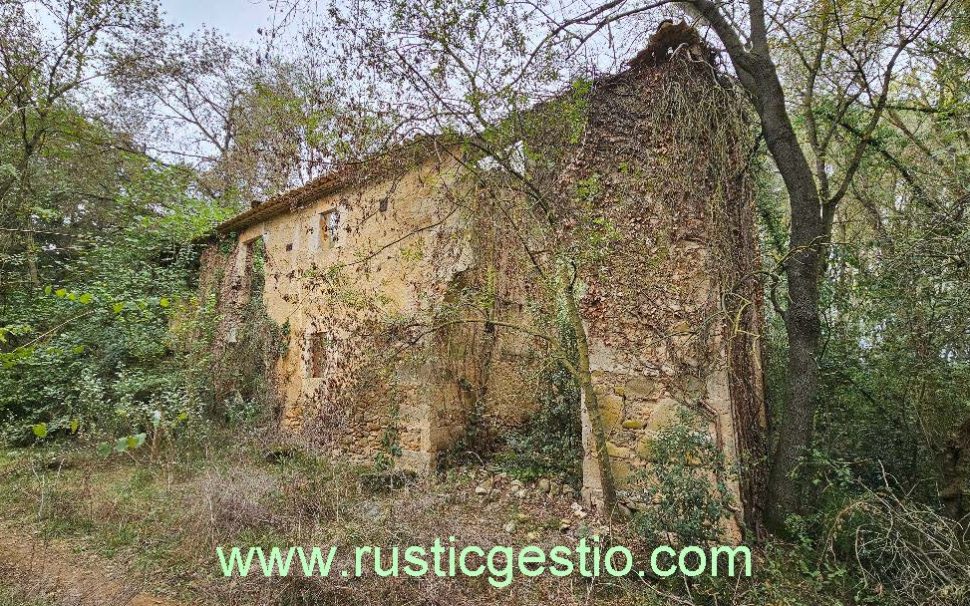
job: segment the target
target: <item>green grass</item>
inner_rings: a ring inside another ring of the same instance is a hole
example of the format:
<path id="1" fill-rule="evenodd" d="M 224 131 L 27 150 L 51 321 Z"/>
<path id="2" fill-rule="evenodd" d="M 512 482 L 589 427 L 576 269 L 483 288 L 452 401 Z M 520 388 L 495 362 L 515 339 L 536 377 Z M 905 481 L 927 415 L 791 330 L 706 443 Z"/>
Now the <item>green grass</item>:
<path id="1" fill-rule="evenodd" d="M 5 587 L 0 580 L 0 606 L 54 606 L 51 602 L 26 598 L 17 591 L 11 588 Z"/>

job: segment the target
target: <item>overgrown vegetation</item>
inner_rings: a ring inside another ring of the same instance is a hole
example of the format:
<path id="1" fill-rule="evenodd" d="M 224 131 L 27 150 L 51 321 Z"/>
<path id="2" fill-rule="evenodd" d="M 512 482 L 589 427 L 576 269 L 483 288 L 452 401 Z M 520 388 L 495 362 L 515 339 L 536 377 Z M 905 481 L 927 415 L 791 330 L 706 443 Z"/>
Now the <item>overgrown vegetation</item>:
<path id="1" fill-rule="evenodd" d="M 402 476 L 376 490 L 365 478 L 392 470 L 401 450 L 393 402 L 377 456 L 367 469 L 319 459 L 315 451 L 279 446 L 277 401 L 267 373 L 285 349 L 289 328 L 271 323 L 263 308 L 262 239 L 254 246 L 252 282 L 232 334 L 217 334 L 224 296 L 198 270 L 213 227 L 258 199 L 418 134 L 474 135 L 465 153 L 494 160 L 499 181 L 533 185 L 516 169 L 536 166 L 542 191 L 516 212 L 537 213 L 544 226 L 525 235 L 553 259 L 548 286 L 574 303 L 586 295 L 581 273 L 640 226 L 616 224 L 596 206 L 623 189 L 592 166 L 570 188 L 541 174 L 567 146 L 592 145 L 581 127 L 603 76 L 644 45 L 660 15 L 656 3 L 628 1 L 574 5 L 384 0 L 333 4 L 308 26 L 293 18 L 318 7 L 297 1 L 257 52 L 239 49 L 216 33 L 183 33 L 165 23 L 154 0 L 16 0 L 0 4 L 0 525 L 35 530 L 64 548 L 77 547 L 151 575 L 172 595 L 215 603 L 427 603 L 448 594 L 450 602 L 811 605 L 970 605 L 970 138 L 970 13 L 964 4 L 942 0 L 739 3 L 740 17 L 706 0 L 683 2 L 722 58 L 713 65 L 687 57 L 727 91 L 736 75 L 753 100 L 753 112 L 728 116 L 736 132 L 704 140 L 724 110 L 718 97 L 700 99 L 676 79 L 661 82 L 671 102 L 657 111 L 695 140 L 668 140 L 653 165 L 669 172 L 664 190 L 636 194 L 675 202 L 711 183 L 729 211 L 734 187 L 757 187 L 761 269 L 730 277 L 736 302 L 716 301 L 719 313 L 739 318 L 763 298 L 764 321 L 745 334 L 745 347 L 764 351 L 768 420 L 760 441 L 785 447 L 734 470 L 696 410 L 657 430 L 637 455 L 649 463 L 628 492 L 629 518 L 608 528 L 565 496 L 538 490 L 543 480 L 582 485 L 581 376 L 561 363 L 575 359 L 575 334 L 556 340 L 569 350 L 544 367 L 538 411 L 519 432 L 476 434 L 477 420 L 438 474 L 418 479 Z M 742 527 L 756 552 L 755 579 L 624 579 L 611 584 L 542 580 L 497 593 L 476 580 L 338 583 L 281 579 L 223 584 L 214 569 L 213 546 L 233 543 L 354 544 L 422 543 L 452 531 L 468 543 L 556 543 L 599 532 L 628 545 L 717 543 L 741 516 L 728 480 L 757 466 L 775 469 L 774 535 Z M 707 147 L 748 162 L 709 175 L 692 154 Z M 566 144 L 548 152 L 515 141 L 538 129 L 561 130 Z M 0 606 L 31 603 L 0 576 Z M 576 216 L 559 218 L 541 207 L 560 192 Z M 579 315 L 542 328 L 588 330 Z M 486 288 L 474 305 L 491 313 L 498 295 Z M 623 252 L 646 273 L 662 263 Z M 668 256 L 669 234 L 656 231 L 658 245 Z M 645 293 L 646 282 L 612 288 Z M 635 179 L 626 162 L 617 167 L 624 179 Z"/>
<path id="2" fill-rule="evenodd" d="M 190 196 L 187 171 L 158 168 L 147 163 L 114 202 L 128 224 L 112 226 L 100 233 L 82 233 L 52 268 L 49 284 L 5 293 L 3 338 L 6 346 L 0 369 L 0 411 L 5 436 L 18 443 L 28 443 L 37 438 L 48 439 L 68 434 L 115 437 L 178 429 L 190 419 L 200 420 L 208 403 L 197 373 L 190 373 L 185 359 L 175 354 L 181 346 L 170 328 L 174 315 L 196 297 L 199 247 L 191 242 L 229 211 Z"/>
<path id="3" fill-rule="evenodd" d="M 714 545 L 723 540 L 725 519 L 736 506 L 728 488 L 728 473 L 722 452 L 695 416 L 685 411 L 674 425 L 661 429 L 648 444 L 644 458 L 650 466 L 640 472 L 634 498 L 641 508 L 633 514 L 633 524 L 646 539 L 657 544 L 692 545 Z"/>
<path id="4" fill-rule="evenodd" d="M 557 478 L 578 490 L 582 484 L 582 464 L 583 453 L 580 416 L 576 413 L 580 405 L 580 398 L 571 374 L 563 368 L 553 367 L 543 384 L 549 386 L 543 394 L 539 411 L 519 430 L 507 436 L 504 446 L 495 458 L 499 468 L 522 480 L 531 482 L 543 478 Z"/>

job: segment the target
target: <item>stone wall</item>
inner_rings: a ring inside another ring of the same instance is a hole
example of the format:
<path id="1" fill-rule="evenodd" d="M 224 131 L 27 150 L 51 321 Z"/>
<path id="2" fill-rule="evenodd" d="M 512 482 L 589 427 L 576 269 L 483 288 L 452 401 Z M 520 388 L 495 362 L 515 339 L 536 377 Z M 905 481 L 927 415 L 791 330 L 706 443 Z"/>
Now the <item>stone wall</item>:
<path id="1" fill-rule="evenodd" d="M 463 435 L 476 411 L 492 433 L 521 423 L 538 404 L 538 383 L 531 381 L 533 361 L 542 357 L 542 345 L 484 322 L 451 325 L 445 310 L 461 302 L 453 300 L 481 288 L 484 278 L 477 239 L 451 190 L 457 175 L 453 162 L 425 159 L 409 169 L 362 181 L 249 225 L 233 237 L 232 253 L 207 255 L 208 274 L 219 273 L 221 321 L 216 342 L 216 355 L 231 349 L 251 283 L 253 242 L 261 240 L 265 248 L 265 285 L 261 295 L 267 316 L 284 329 L 289 341 L 272 372 L 279 393 L 281 426 L 339 457 L 368 464 L 383 452 L 404 469 L 426 470 Z M 510 300 L 508 279 L 500 278 L 491 310 L 493 319 L 522 314 L 522 300 Z M 335 242 L 326 227 L 330 212 L 338 213 Z"/>
<path id="2" fill-rule="evenodd" d="M 526 421 L 537 408 L 544 385 L 538 380 L 552 357 L 555 308 L 554 296 L 538 286 L 517 236 L 548 256 L 550 250 L 573 250 L 594 385 L 605 422 L 612 467 L 622 490 L 635 471 L 645 467 L 651 439 L 688 409 L 702 418 L 731 465 L 747 466 L 763 453 L 761 426 L 764 422 L 759 349 L 756 341 L 759 323 L 751 185 L 746 164 L 750 144 L 740 98 L 705 65 L 676 60 L 661 67 L 643 67 L 594 82 L 580 104 L 581 124 L 538 119 L 540 133 L 523 145 L 532 153 L 529 176 L 537 186 L 554 192 L 554 230 L 520 228 L 536 213 L 514 187 L 485 192 L 457 146 L 443 147 L 400 170 L 370 175 L 249 224 L 238 233 L 222 277 L 224 290 L 246 292 L 250 242 L 262 238 L 267 253 L 263 299 L 268 316 L 283 327 L 290 340 L 274 371 L 282 402 L 281 425 L 310 438 L 340 457 L 371 462 L 394 443 L 399 466 L 427 470 L 477 424 L 476 435 L 499 434 Z M 728 482 L 747 511 L 756 505 L 760 485 L 757 472 L 745 473 L 743 482 Z M 595 502 L 600 484 L 593 448 L 588 448 L 584 468 L 585 496 Z M 512 222 L 492 207 L 504 195 L 522 215 Z M 333 242 L 326 223 L 335 211 L 338 228 Z M 231 309 L 241 310 L 238 293 Z"/>
<path id="3" fill-rule="evenodd" d="M 754 240 L 754 191 L 747 166 L 752 141 L 744 120 L 743 98 L 726 83 L 718 80 L 708 65 L 677 59 L 666 66 L 638 68 L 598 83 L 592 92 L 584 142 L 561 179 L 564 192 L 577 183 L 595 182 L 594 215 L 612 226 L 613 235 L 597 262 L 586 268 L 582 311 L 590 342 L 590 368 L 605 421 L 612 466 L 621 491 L 633 472 L 645 466 L 651 441 L 660 429 L 679 421 L 683 410 L 702 418 L 731 468 L 746 467 L 741 477 L 757 477 L 763 446 L 764 407 L 758 343 L 760 298 L 755 274 L 757 253 Z M 738 483 L 735 476 L 726 482 L 746 511 L 758 502 L 759 485 Z M 586 497 L 595 500 L 600 488 L 593 448 L 588 448 L 584 469 Z M 587 420 L 584 440 L 590 440 Z"/>

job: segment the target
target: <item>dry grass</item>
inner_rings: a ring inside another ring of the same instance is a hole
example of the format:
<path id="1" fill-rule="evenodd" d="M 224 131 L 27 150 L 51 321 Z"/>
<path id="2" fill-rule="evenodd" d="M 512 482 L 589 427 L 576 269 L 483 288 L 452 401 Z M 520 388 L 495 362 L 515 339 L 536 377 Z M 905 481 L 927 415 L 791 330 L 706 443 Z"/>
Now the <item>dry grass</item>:
<path id="1" fill-rule="evenodd" d="M 220 545 L 429 545 L 434 537 L 456 537 L 456 544 L 554 545 L 575 543 L 581 535 L 610 529 L 589 527 L 590 518 L 581 521 L 570 508 L 571 500 L 531 492 L 525 499 L 514 497 L 500 476 L 491 495 L 475 494 L 475 488 L 489 473 L 482 470 L 459 470 L 440 477 L 411 479 L 396 489 L 361 480 L 363 470 L 329 463 L 299 452 L 274 463 L 264 459 L 265 439 L 220 436 L 220 448 L 197 446 L 166 451 L 156 462 L 117 456 L 106 461 L 87 449 L 10 451 L 0 461 L 1 504 L 5 522 L 38 529 L 49 539 L 98 556 L 109 567 L 122 567 L 146 581 L 147 589 L 199 604 L 482 604 L 587 603 L 595 596 L 597 603 L 644 603 L 630 582 L 589 585 L 579 578 L 517 579 L 508 589 L 494 589 L 484 577 L 451 579 L 438 577 L 383 579 L 371 576 L 358 579 L 250 578 L 226 580 L 221 574 L 214 548 Z M 510 534 L 503 529 L 512 520 L 516 527 Z M 338 566 L 353 561 L 338 555 Z M 563 519 L 569 520 L 569 528 L 560 532 Z"/>
<path id="2" fill-rule="evenodd" d="M 275 436 L 223 434 L 201 441 L 183 440 L 153 461 L 116 455 L 107 460 L 95 454 L 93 448 L 76 446 L 0 452 L 0 523 L 38 537 L 55 552 L 78 557 L 108 583 L 136 582 L 138 591 L 188 605 L 406 604 L 411 605 L 578 604 L 639 605 L 681 604 L 685 606 L 842 605 L 865 599 L 867 604 L 893 606 L 909 602 L 894 600 L 888 591 L 862 586 L 847 578 L 841 566 L 814 571 L 812 557 L 789 545 L 770 546 L 757 557 L 753 582 L 702 579 L 662 584 L 638 580 L 601 578 L 591 583 L 579 576 L 523 578 L 517 574 L 511 586 L 497 590 L 485 578 L 379 578 L 373 575 L 360 578 L 223 578 L 215 551 L 216 546 L 339 546 L 336 571 L 351 563 L 354 545 L 428 545 L 436 538 L 456 537 L 456 545 L 572 546 L 583 536 L 596 533 L 633 548 L 642 562 L 649 551 L 625 526 L 605 527 L 592 516 L 581 519 L 573 510 L 571 500 L 530 490 L 525 499 L 514 496 L 509 479 L 478 468 L 459 469 L 433 478 L 412 478 L 389 488 L 365 469 L 319 459 L 299 449 L 286 450 L 286 456 L 267 457 Z M 0 593 L 0 606 L 36 606 L 37 592 L 12 593 L 9 586 Z M 475 490 L 488 478 L 495 488 L 484 496 Z M 0 561 L 0 590 L 6 586 Z"/>
<path id="3" fill-rule="evenodd" d="M 27 596 L 22 592 L 13 588 L 4 587 L 0 580 L 0 606 L 44 606 L 45 603 Z"/>

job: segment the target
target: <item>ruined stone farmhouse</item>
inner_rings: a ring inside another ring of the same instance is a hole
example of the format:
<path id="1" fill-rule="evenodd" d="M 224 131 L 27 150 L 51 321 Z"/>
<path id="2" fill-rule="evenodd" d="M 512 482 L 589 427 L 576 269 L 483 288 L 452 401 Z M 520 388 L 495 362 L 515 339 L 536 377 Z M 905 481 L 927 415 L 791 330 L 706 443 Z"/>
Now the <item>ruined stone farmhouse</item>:
<path id="1" fill-rule="evenodd" d="M 258 204 L 217 227 L 221 239 L 205 256 L 207 284 L 221 312 L 216 357 L 231 354 L 258 312 L 278 328 L 279 350 L 265 359 L 280 426 L 342 459 L 367 463 L 382 459 L 404 469 L 429 470 L 453 449 L 476 449 L 475 440 L 497 439 L 530 420 L 553 387 L 550 377 L 576 344 L 562 327 L 562 296 L 575 296 L 588 349 L 588 369 L 602 418 L 611 465 L 621 491 L 648 461 L 651 437 L 689 411 L 704 423 L 729 462 L 746 470 L 729 481 L 741 504 L 750 505 L 761 486 L 753 464 L 765 448 L 759 441 L 764 421 L 752 183 L 747 164 L 753 144 L 737 92 L 706 64 L 688 59 L 644 65 L 582 84 L 491 132 L 458 137 L 422 138 L 361 163 L 352 164 Z M 594 448 L 585 448 L 584 492 L 595 499 L 599 484 Z M 592 440 L 584 408 L 584 441 Z"/>

